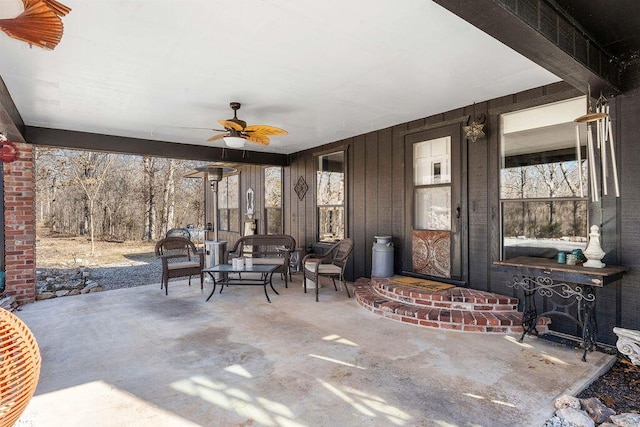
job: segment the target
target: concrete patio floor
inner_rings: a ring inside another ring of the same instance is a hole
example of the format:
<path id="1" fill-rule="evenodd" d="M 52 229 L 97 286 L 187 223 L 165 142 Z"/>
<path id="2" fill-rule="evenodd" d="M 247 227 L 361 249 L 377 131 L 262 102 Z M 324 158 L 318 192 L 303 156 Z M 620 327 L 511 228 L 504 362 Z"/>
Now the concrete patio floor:
<path id="1" fill-rule="evenodd" d="M 324 286 L 317 304 L 313 292 L 303 294 L 300 274 L 286 290 L 281 282 L 275 285 L 281 295 L 270 294 L 273 303 L 268 304 L 260 287 L 233 286 L 205 302 L 212 285 L 187 287 L 186 281 L 171 282 L 167 297 L 157 284 L 43 301 L 27 305 L 17 312 L 35 334 L 44 360 L 37 392 L 17 426 L 384 426 L 540 426 L 553 413 L 552 402 L 559 394 L 576 392 L 614 360 L 612 356 L 597 352 L 589 353 L 587 363 L 581 362 L 581 351 L 531 337 L 518 344 L 516 336 L 479 334 L 427 329 L 383 319 L 358 306 L 354 299 Z"/>

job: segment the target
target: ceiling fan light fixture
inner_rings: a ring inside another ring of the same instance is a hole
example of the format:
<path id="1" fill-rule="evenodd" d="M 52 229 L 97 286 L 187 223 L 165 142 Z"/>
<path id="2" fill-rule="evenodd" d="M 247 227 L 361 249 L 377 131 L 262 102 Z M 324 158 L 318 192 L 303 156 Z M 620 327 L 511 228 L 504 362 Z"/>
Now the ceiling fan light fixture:
<path id="1" fill-rule="evenodd" d="M 226 145 L 231 148 L 243 148 L 245 144 L 245 139 L 241 137 L 233 136 L 227 136 L 223 138 L 223 139 Z"/>

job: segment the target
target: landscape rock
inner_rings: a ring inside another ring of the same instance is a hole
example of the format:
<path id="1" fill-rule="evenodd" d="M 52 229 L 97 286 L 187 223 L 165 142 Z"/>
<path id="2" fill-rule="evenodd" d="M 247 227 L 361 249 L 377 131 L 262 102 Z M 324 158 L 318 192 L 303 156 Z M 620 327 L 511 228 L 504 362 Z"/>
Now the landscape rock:
<path id="1" fill-rule="evenodd" d="M 10 296 L 0 299 L 0 307 L 11 312 L 17 305 L 15 298 L 16 297 Z"/>
<path id="2" fill-rule="evenodd" d="M 605 405 L 596 397 L 585 399 L 580 399 L 580 402 L 584 411 L 593 419 L 596 424 L 601 424 L 608 420 L 612 415 L 616 415 L 616 412 Z"/>
<path id="3" fill-rule="evenodd" d="M 580 410 L 569 407 L 566 408 L 563 408 L 556 411 L 555 415 L 563 419 L 568 421 L 578 427 L 596 427 L 594 422 L 585 411 Z"/>
<path id="4" fill-rule="evenodd" d="M 625 414 L 614 415 L 610 417 L 611 420 L 615 426 L 622 427 L 640 427 L 640 414 L 624 413 Z"/>
<path id="5" fill-rule="evenodd" d="M 52 292 L 43 292 L 41 293 L 36 295 L 36 300 L 45 300 L 49 299 L 57 297 L 56 296 L 56 294 Z"/>
<path id="6" fill-rule="evenodd" d="M 606 422 L 601 424 L 597 427 L 616 427 L 615 424 L 609 423 L 610 422 Z"/>
<path id="7" fill-rule="evenodd" d="M 544 423 L 542 427 L 576 427 L 576 425 L 566 420 L 554 415 L 554 416 L 549 419 Z"/>
<path id="8" fill-rule="evenodd" d="M 36 283 L 36 300 L 43 300 L 56 297 L 71 296 L 94 292 L 104 291 L 104 287 L 95 281 L 88 279 L 91 272 L 88 268 L 79 268 L 68 271 L 62 271 L 55 269 L 38 270 L 38 280 Z"/>
<path id="9" fill-rule="evenodd" d="M 579 399 L 573 396 L 565 394 L 557 398 L 554 403 L 555 410 L 566 408 L 581 409 L 581 403 Z"/>

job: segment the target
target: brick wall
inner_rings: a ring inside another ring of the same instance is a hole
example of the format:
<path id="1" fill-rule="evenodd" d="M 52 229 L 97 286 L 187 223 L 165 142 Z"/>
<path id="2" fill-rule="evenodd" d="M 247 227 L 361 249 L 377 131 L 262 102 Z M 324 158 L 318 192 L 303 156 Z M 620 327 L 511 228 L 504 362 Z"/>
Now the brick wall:
<path id="1" fill-rule="evenodd" d="M 19 151 L 17 159 L 13 162 L 3 163 L 4 185 L 5 252 L 5 291 L 7 295 L 14 296 L 19 303 L 33 302 L 35 297 L 35 181 L 33 157 L 33 145 L 27 144 L 17 144 Z"/>

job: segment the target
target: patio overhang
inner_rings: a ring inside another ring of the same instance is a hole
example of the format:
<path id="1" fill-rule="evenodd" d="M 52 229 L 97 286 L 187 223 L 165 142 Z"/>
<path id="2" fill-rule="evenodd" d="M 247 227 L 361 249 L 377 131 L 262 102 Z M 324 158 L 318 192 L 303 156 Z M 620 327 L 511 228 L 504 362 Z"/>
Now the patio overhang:
<path id="1" fill-rule="evenodd" d="M 213 162 L 217 161 L 250 164 L 285 166 L 289 164 L 288 156 L 283 154 L 239 150 L 198 145 L 184 144 L 118 136 L 30 126 L 25 126 L 25 139 L 31 144 L 74 149 L 80 149 L 139 155 L 146 155 L 180 159 L 197 160 Z"/>
<path id="2" fill-rule="evenodd" d="M 592 36 L 573 17 L 565 15 L 555 2 L 535 2 L 492 0 L 433 0 L 437 3 L 554 74 L 578 89 L 586 93 L 588 83 L 596 96 L 601 92 L 606 96 L 614 96 L 632 88 L 633 79 L 624 82 L 623 75 L 628 65 L 603 46 L 601 41 Z M 630 28 L 634 25 L 629 20 L 635 15 L 630 11 L 625 15 L 620 16 L 620 28 Z M 601 18 L 613 26 L 610 16 Z M 615 10 L 612 15 L 618 16 Z"/>

